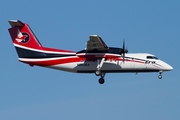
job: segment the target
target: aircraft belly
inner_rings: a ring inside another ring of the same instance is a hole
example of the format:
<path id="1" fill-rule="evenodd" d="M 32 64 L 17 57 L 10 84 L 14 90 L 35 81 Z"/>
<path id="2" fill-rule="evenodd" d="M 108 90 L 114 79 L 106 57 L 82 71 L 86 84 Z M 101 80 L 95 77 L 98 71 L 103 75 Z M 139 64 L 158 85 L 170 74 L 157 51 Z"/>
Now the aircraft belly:
<path id="1" fill-rule="evenodd" d="M 146 71 L 151 72 L 151 71 L 153 72 L 157 72 L 157 69 L 156 69 L 152 67 L 148 67 L 147 69 L 147 66 L 141 63 L 135 63 L 132 67 L 132 62 L 125 62 L 119 61 L 115 62 L 111 61 L 113 62 L 104 62 L 104 63 L 101 69 L 102 72 L 107 72 L 105 73 L 114 72 L 148 72 Z M 94 73 L 97 69 L 97 63 L 92 61 L 90 62 L 77 62 L 71 63 L 61 64 L 50 66 L 47 67 L 50 68 L 64 71 L 71 72 L 89 73 Z"/>
<path id="2" fill-rule="evenodd" d="M 59 70 L 70 72 L 77 72 L 77 70 L 73 68 L 75 68 L 77 64 L 78 63 L 68 63 L 64 64 L 60 64 L 49 66 L 46 67 Z"/>

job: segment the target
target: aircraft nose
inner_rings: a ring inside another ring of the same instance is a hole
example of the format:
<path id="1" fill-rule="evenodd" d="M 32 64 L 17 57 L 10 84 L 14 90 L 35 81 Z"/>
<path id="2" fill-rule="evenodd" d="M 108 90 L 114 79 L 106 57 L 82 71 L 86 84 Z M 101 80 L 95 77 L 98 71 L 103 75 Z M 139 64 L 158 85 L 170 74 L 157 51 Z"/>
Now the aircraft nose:
<path id="1" fill-rule="evenodd" d="M 173 69 L 173 67 L 168 64 L 165 65 L 165 70 L 168 71 L 174 70 Z"/>

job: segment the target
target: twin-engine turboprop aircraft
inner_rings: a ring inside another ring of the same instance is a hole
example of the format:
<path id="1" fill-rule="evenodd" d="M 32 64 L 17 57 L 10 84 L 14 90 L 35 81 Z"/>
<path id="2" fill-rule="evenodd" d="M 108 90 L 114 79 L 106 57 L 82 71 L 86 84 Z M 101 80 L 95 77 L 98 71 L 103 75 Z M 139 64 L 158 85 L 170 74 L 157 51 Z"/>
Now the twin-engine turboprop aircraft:
<path id="1" fill-rule="evenodd" d="M 104 77 L 106 73 L 113 73 L 132 72 L 136 73 L 141 72 L 160 72 L 159 79 L 163 78 L 162 77 L 162 72 L 174 69 L 169 65 L 151 54 L 140 53 L 136 54 L 127 54 L 128 50 L 125 49 L 125 45 L 123 41 L 123 48 L 108 47 L 101 38 L 100 36 L 96 35 L 91 35 L 89 41 L 87 41 L 87 48 L 78 52 L 69 51 L 57 49 L 47 48 L 42 46 L 28 25 L 17 20 L 10 20 L 9 22 L 12 28 L 8 29 L 17 52 L 19 57 L 19 61 L 25 63 L 29 64 L 31 66 L 35 65 L 49 68 L 61 70 L 70 72 L 81 73 L 94 73 L 98 76 L 100 76 L 99 83 L 102 84 L 104 83 Z"/>

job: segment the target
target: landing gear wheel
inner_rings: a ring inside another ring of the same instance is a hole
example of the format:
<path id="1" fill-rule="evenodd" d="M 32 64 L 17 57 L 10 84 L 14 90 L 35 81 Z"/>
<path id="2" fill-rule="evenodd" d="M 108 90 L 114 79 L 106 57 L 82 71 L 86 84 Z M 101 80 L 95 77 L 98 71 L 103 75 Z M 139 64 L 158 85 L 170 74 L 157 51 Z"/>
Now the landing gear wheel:
<path id="1" fill-rule="evenodd" d="M 100 70 L 96 70 L 98 71 L 95 71 L 96 76 L 100 76 L 101 75 L 101 71 Z"/>
<path id="2" fill-rule="evenodd" d="M 160 79 L 162 79 L 162 75 L 161 74 L 157 77 Z"/>
<path id="3" fill-rule="evenodd" d="M 164 71 L 159 71 L 160 75 L 157 77 L 160 79 L 162 79 L 162 72 Z"/>
<path id="4" fill-rule="evenodd" d="M 105 82 L 103 78 L 100 78 L 99 81 L 100 84 L 103 84 Z"/>

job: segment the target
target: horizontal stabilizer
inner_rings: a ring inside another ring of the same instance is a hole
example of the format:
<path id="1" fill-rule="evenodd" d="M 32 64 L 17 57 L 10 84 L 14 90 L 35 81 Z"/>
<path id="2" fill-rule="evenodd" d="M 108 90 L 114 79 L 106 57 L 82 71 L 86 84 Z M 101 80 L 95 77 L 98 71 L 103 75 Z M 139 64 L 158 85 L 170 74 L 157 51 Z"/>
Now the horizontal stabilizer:
<path id="1" fill-rule="evenodd" d="M 19 27 L 24 26 L 24 23 L 20 22 L 22 21 L 16 20 L 10 20 L 8 21 L 12 27 L 17 27 L 15 26 Z"/>

